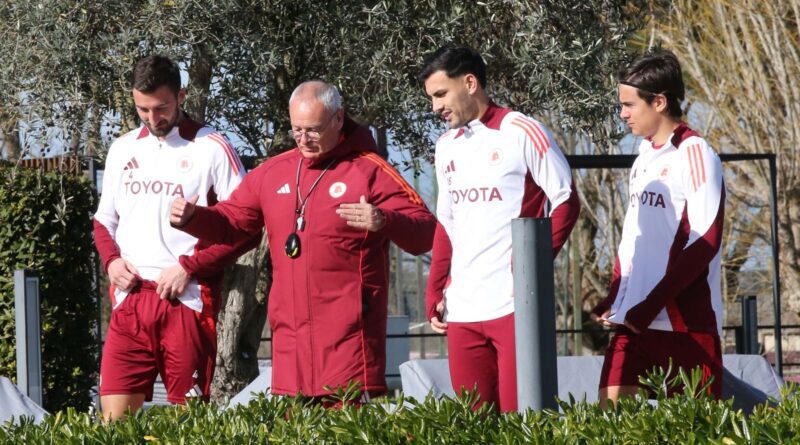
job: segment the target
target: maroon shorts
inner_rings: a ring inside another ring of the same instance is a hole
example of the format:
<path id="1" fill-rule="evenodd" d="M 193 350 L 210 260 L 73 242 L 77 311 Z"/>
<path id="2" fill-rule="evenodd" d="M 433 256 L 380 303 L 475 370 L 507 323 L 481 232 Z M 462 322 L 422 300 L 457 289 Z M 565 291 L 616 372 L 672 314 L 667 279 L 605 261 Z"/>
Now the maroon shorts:
<path id="1" fill-rule="evenodd" d="M 213 315 L 204 312 L 199 313 L 189 308 L 177 300 L 161 300 L 156 292 L 156 285 L 152 282 L 144 282 L 133 290 L 117 308 L 113 310 L 102 354 L 100 395 L 145 394 L 146 401 L 152 400 L 153 387 L 157 374 L 161 376 L 167 391 L 168 400 L 172 403 L 184 403 L 187 398 L 196 397 L 208 400 L 210 383 L 213 374 L 216 351 L 216 335 Z"/>
<path id="2" fill-rule="evenodd" d="M 499 318 L 487 321 L 462 323 L 458 322 L 448 322 L 447 335 L 450 373 L 453 387 L 458 395 L 464 390 L 471 391 L 477 386 L 477 391 L 480 397 L 480 403 L 491 403 L 502 412 L 517 411 L 517 394 L 514 313 Z"/>
<path id="3" fill-rule="evenodd" d="M 639 382 L 639 376 L 643 376 L 655 367 L 668 368 L 671 359 L 673 370 L 671 376 L 677 375 L 677 369 L 682 368 L 688 372 L 698 367 L 702 369 L 704 383 L 709 376 L 713 376 L 714 380 L 709 388 L 709 393 L 720 399 L 722 395 L 722 376 L 723 372 L 720 340 L 718 334 L 702 332 L 676 332 L 648 329 L 639 334 L 635 334 L 625 327 L 619 327 L 611 340 L 606 352 L 599 385 L 600 389 L 612 386 L 642 386 Z M 679 387 L 670 390 L 670 395 L 683 389 Z"/>

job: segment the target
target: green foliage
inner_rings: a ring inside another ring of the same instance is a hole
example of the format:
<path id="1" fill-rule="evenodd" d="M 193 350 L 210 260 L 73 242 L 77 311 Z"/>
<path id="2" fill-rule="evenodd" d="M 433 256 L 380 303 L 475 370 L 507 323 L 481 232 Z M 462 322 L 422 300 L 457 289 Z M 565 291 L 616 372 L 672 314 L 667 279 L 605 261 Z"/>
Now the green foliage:
<path id="1" fill-rule="evenodd" d="M 667 382 L 665 373 L 651 375 L 647 382 L 655 389 L 670 384 L 682 384 L 685 392 L 668 400 L 661 391 L 655 406 L 642 397 L 625 399 L 616 406 L 603 410 L 595 404 L 572 400 L 560 403 L 560 412 L 551 411 L 498 414 L 485 407 L 474 409 L 476 398 L 470 394 L 463 398 L 438 400 L 430 397 L 420 402 L 401 398 L 382 400 L 359 407 L 345 404 L 342 409 L 329 409 L 299 398 L 257 398 L 248 405 L 222 411 L 212 405 L 192 402 L 187 407 L 160 407 L 138 412 L 123 421 L 106 425 L 93 416 L 70 409 L 50 417 L 38 426 L 26 421 L 0 428 L 0 443 L 52 444 L 161 443 L 214 443 L 241 444 L 259 443 L 322 444 L 389 444 L 412 443 L 439 444 L 578 444 L 665 443 L 695 444 L 796 443 L 800 436 L 800 399 L 792 396 L 799 388 L 791 386 L 784 389 L 784 403 L 759 407 L 750 417 L 732 409 L 730 401 L 717 401 L 706 395 L 699 383 L 699 374 L 681 374 L 677 380 Z M 345 401 L 353 397 L 346 392 L 338 395 Z"/>
<path id="2" fill-rule="evenodd" d="M 44 405 L 47 410 L 57 410 L 72 406 L 83 408 L 89 404 L 89 390 L 95 382 L 98 361 L 96 332 L 97 308 L 97 294 L 93 286 L 94 271 L 91 214 L 96 205 L 94 192 L 87 180 L 54 173 L 44 173 L 0 165 L 0 375 L 15 379 L 16 374 L 14 269 L 30 269 L 40 276 L 40 307 Z"/>
<path id="3" fill-rule="evenodd" d="M 163 52 L 179 60 L 189 72 L 189 103 L 201 105 L 196 113 L 219 128 L 237 134 L 242 152 L 261 156 L 289 148 L 287 108 L 291 89 L 304 80 L 322 78 L 340 87 L 350 112 L 370 125 L 388 129 L 397 146 L 410 149 L 415 157 L 428 156 L 432 146 L 430 131 L 442 123 L 430 113 L 430 104 L 416 78 L 424 56 L 447 42 L 467 43 L 482 52 L 488 62 L 490 89 L 499 102 L 539 116 L 546 114 L 562 129 L 586 138 L 605 151 L 618 135 L 613 113 L 615 72 L 628 56 L 627 39 L 642 26 L 645 0 L 538 0 L 488 0 L 476 3 L 451 0 L 342 1 L 325 3 L 311 0 L 184 0 L 131 2 L 38 0 L 34 6 L 18 0 L 0 5 L 0 51 L 6 58 L 0 69 L 0 106 L 10 118 L 28 123 L 27 137 L 53 138 L 56 133 L 71 149 L 100 154 L 111 136 L 136 124 L 126 82 L 135 60 L 145 54 Z M 210 76 L 194 75 L 193 67 L 211 66 Z"/>
<path id="4" fill-rule="evenodd" d="M 490 0 L 479 2 L 435 1 L 330 2 L 321 8 L 318 2 L 282 2 L 240 1 L 247 18 L 237 31 L 245 43 L 238 54 L 221 51 L 221 62 L 232 56 L 219 83 L 219 94 L 210 102 L 210 114 L 225 113 L 235 109 L 251 114 L 267 108 L 275 112 L 265 113 L 278 130 L 287 127 L 285 111 L 290 88 L 305 79 L 321 78 L 340 86 L 350 111 L 372 125 L 388 129 L 397 145 L 409 148 L 415 157 L 426 156 L 432 147 L 430 131 L 440 123 L 430 112 L 430 103 L 417 79 L 424 56 L 448 42 L 466 43 L 481 51 L 489 65 L 489 88 L 499 102 L 536 115 L 551 114 L 559 127 L 581 134 L 605 149 L 618 137 L 613 112 L 616 70 L 628 58 L 626 39 L 642 25 L 642 1 L 591 0 L 586 2 Z M 249 76 L 237 76 L 236 72 L 246 72 Z"/>

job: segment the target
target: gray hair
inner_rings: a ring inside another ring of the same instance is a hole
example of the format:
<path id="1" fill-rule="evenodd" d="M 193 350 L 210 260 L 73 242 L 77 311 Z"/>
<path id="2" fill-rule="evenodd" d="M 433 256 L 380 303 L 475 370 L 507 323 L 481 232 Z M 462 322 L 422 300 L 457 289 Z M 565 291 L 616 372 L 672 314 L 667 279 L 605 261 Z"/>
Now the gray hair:
<path id="1" fill-rule="evenodd" d="M 292 93 L 289 100 L 290 105 L 296 99 L 301 96 L 310 95 L 318 101 L 323 104 L 326 110 L 332 112 L 337 111 L 343 108 L 342 98 L 337 88 L 330 84 L 321 80 L 312 80 L 301 83 L 297 86 Z"/>

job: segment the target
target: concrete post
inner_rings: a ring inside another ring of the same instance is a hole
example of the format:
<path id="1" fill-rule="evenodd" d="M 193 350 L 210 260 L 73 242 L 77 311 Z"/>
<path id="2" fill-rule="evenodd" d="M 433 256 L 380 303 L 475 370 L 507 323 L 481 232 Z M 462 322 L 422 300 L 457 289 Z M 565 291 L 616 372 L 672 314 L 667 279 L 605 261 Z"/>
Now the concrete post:
<path id="1" fill-rule="evenodd" d="M 530 408 L 537 410 L 546 408 L 557 409 L 556 398 L 558 392 L 557 371 L 554 282 L 551 220 L 547 218 L 536 219 L 528 218 L 512 219 L 512 251 L 514 279 L 515 322 L 518 406 L 520 412 Z"/>
<path id="2" fill-rule="evenodd" d="M 27 270 L 16 270 L 14 275 L 15 285 L 15 313 L 17 364 L 17 385 L 19 389 L 41 407 L 42 401 L 41 350 L 40 339 L 41 327 L 39 315 L 39 278 Z"/>

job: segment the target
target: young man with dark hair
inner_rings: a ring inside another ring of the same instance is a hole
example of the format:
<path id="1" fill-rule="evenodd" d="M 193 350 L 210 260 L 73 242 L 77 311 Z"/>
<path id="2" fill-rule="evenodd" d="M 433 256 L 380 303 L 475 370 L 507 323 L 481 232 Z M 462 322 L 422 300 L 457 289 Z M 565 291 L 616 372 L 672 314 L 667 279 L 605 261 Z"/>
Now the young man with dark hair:
<path id="1" fill-rule="evenodd" d="M 619 77 L 620 116 L 634 135 L 643 137 L 629 180 L 629 203 L 608 296 L 593 311 L 592 317 L 602 325 L 615 327 L 615 333 L 607 350 L 601 375 L 599 396 L 602 405 L 626 395 L 636 394 L 640 388 L 639 377 L 655 366 L 680 368 L 687 370 L 702 367 L 704 380 L 712 375 L 714 379 L 709 389 L 715 397 L 722 397 L 722 365 L 720 339 L 722 310 L 720 257 L 725 195 L 721 163 L 717 155 L 705 140 L 681 121 L 682 112 L 680 106 L 685 91 L 679 62 L 671 52 L 659 51 L 642 56 L 621 71 Z"/>
<path id="2" fill-rule="evenodd" d="M 171 59 L 161 56 L 155 55 L 143 59 L 135 65 L 131 85 L 133 90 L 145 93 L 152 93 L 161 87 L 165 86 L 176 95 L 181 95 L 181 84 L 180 71 L 177 65 Z"/>
<path id="3" fill-rule="evenodd" d="M 212 129 L 190 119 L 181 109 L 186 93 L 180 87 L 180 73 L 177 65 L 166 57 L 150 56 L 137 62 L 131 84 L 134 103 L 143 126 L 118 138 L 110 148 L 106 160 L 102 194 L 94 222 L 95 242 L 111 284 L 110 292 L 113 308 L 102 356 L 100 392 L 103 415 L 107 420 L 119 418 L 129 409 L 135 411 L 151 398 L 156 374 L 161 373 L 171 403 L 182 403 L 189 397 L 208 399 L 216 352 L 215 325 L 223 267 L 257 244 L 258 238 L 239 238 L 231 245 L 214 245 L 200 241 L 171 227 L 168 220 L 170 205 L 175 198 L 198 195 L 203 204 L 210 205 L 227 198 L 244 177 L 244 170 L 235 151 L 224 137 Z"/>
<path id="4" fill-rule="evenodd" d="M 439 224 L 436 231 L 426 297 L 428 317 L 435 332 L 447 333 L 451 380 L 456 391 L 471 390 L 477 385 L 481 403 L 491 403 L 502 412 L 517 410 L 513 288 L 511 253 L 511 219 L 521 217 L 551 217 L 553 230 L 553 257 L 560 250 L 574 226 L 580 207 L 568 164 L 553 138 L 541 123 L 521 113 L 495 105 L 486 94 L 486 69 L 480 54 L 465 46 L 448 45 L 427 56 L 420 76 L 427 94 L 431 97 L 433 110 L 449 123 L 450 130 L 441 136 L 436 143 L 435 167 L 439 190 L 437 213 Z"/>

